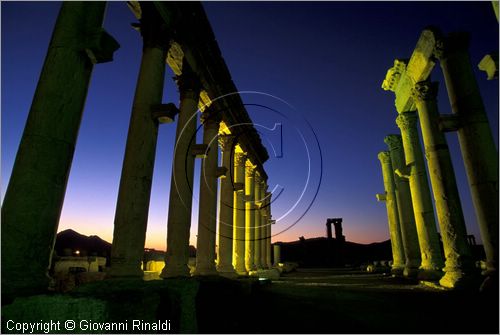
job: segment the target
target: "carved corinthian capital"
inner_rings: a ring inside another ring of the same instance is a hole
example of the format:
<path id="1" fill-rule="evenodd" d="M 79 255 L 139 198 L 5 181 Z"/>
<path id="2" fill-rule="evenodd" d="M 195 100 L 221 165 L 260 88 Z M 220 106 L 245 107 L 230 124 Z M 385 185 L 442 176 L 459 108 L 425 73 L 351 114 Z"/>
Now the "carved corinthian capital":
<path id="1" fill-rule="evenodd" d="M 219 135 L 219 144 L 223 152 L 229 152 L 234 146 L 234 144 L 235 136 L 231 135 L 227 135 L 226 134 L 222 135 Z"/>
<path id="2" fill-rule="evenodd" d="M 383 151 L 379 152 L 377 158 L 378 156 L 378 158 L 382 165 L 390 163 L 390 153 L 387 151 Z"/>
<path id="3" fill-rule="evenodd" d="M 411 90 L 411 94 L 414 100 L 419 101 L 432 101 L 436 100 L 438 91 L 438 82 L 423 81 L 415 84 L 415 85 Z"/>
<path id="4" fill-rule="evenodd" d="M 243 167 L 246 165 L 247 155 L 243 153 L 239 152 L 236 152 L 234 156 L 234 160 L 235 166 Z"/>
<path id="5" fill-rule="evenodd" d="M 382 88 L 387 91 L 388 90 L 395 92 L 397 86 L 399 82 L 401 76 L 406 70 L 407 60 L 396 59 L 394 62 L 394 66 L 388 70 L 385 78 L 382 84 Z"/>
<path id="6" fill-rule="evenodd" d="M 416 128 L 417 117 L 416 112 L 403 112 L 405 113 L 400 113 L 396 119 L 396 123 L 401 130 L 404 131 L 414 129 Z"/>
<path id="7" fill-rule="evenodd" d="M 390 151 L 398 149 L 403 147 L 402 143 L 402 139 L 401 135 L 391 134 L 392 135 L 388 135 L 384 138 L 384 142 L 388 145 Z"/>

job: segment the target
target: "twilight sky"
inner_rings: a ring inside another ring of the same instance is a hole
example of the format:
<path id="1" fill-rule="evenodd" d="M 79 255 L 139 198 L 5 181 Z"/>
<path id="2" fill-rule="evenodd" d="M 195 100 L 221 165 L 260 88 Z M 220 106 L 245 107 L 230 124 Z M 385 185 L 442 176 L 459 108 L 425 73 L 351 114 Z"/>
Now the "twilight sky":
<path id="1" fill-rule="evenodd" d="M 279 221 L 273 228 L 273 242 L 324 236 L 326 217 L 342 217 L 346 240 L 363 243 L 381 241 L 389 238 L 385 205 L 376 201 L 375 194 L 384 190 L 377 152 L 387 149 L 383 139 L 385 135 L 400 132 L 395 123 L 394 93 L 382 90 L 381 83 L 395 58 L 409 58 L 423 29 L 434 24 L 444 32 L 467 31 L 471 34 L 470 54 L 497 146 L 498 142 L 498 80 L 487 81 L 485 73 L 478 70 L 477 65 L 485 54 L 498 49 L 498 22 L 489 2 L 205 2 L 204 6 L 232 78 L 270 154 L 270 160 L 265 164 L 270 186 L 282 192 L 273 205 L 273 217 Z M 129 24 L 136 21 L 124 2 L 109 2 L 104 27 L 121 45 L 112 62 L 95 66 L 89 90 L 60 222 L 59 231 L 70 228 L 87 235 L 98 235 L 111 242 L 118 188 L 132 103 L 140 61 L 142 44 L 140 36 Z M 1 194 L 3 198 L 60 4 L 56 2 L 1 2 Z M 166 226 L 172 157 L 176 123 L 160 126 L 146 246 L 165 250 Z M 451 152 L 468 231 L 481 241 L 456 134 L 450 132 L 447 137 Z M 438 99 L 441 114 L 451 113 L 441 70 L 437 64 L 432 74 L 433 80 L 440 82 Z M 168 68 L 163 101 L 178 103 L 178 92 L 172 78 L 173 72 Z M 197 194 L 199 175 L 197 171 L 195 178 L 195 195 L 190 244 L 195 244 L 198 217 Z M 279 143 L 279 132 L 271 130 L 276 123 L 281 124 L 284 140 Z"/>

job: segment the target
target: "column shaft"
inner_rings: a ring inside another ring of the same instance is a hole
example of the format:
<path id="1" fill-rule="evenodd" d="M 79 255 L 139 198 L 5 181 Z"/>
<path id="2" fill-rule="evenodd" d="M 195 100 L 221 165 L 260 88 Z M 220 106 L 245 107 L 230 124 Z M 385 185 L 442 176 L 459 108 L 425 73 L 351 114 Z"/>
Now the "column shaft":
<path id="1" fill-rule="evenodd" d="M 385 200 L 387 211 L 388 221 L 393 258 L 392 273 L 402 275 L 405 263 L 405 256 L 402 241 L 397 202 L 395 195 L 395 191 L 392 165 L 389 152 L 385 151 L 378 154 L 378 158 L 381 164 L 384 183 L 385 195 Z"/>
<path id="2" fill-rule="evenodd" d="M 159 25 L 163 21 L 149 3 L 142 6 L 144 14 L 141 20 L 144 44 L 140 70 L 136 88 L 129 127 L 116 208 L 114 224 L 113 240 L 111 256 L 111 268 L 108 274 L 114 277 L 142 277 L 141 264 L 143 260 L 154 166 L 158 131 L 158 121 L 152 117 L 151 107 L 162 102 L 165 73 L 168 39 L 165 28 L 156 31 L 153 26 Z"/>
<path id="3" fill-rule="evenodd" d="M 421 260 L 419 244 L 411 196 L 408 179 L 400 177 L 393 172 L 397 169 L 401 170 L 405 166 L 404 161 L 404 155 L 402 141 L 400 135 L 389 135 L 385 137 L 384 141 L 388 146 L 390 153 L 394 179 L 395 183 L 395 193 L 398 206 L 397 207 L 398 211 L 401 234 L 405 257 L 405 268 L 403 274 L 408 277 L 414 277 L 418 275 L 418 269 L 421 264 Z"/>
<path id="4" fill-rule="evenodd" d="M 255 230 L 254 228 L 255 233 L 254 240 L 254 264 L 257 270 L 262 268 L 261 259 L 261 244 L 264 237 L 263 229 L 262 225 L 260 212 L 261 196 L 261 179 L 258 173 L 256 171 L 254 181 L 254 202 L 255 206 L 254 210 Z"/>
<path id="5" fill-rule="evenodd" d="M 414 213 L 417 229 L 422 260 L 420 278 L 434 280 L 439 279 L 442 275 L 441 271 L 443 264 L 434 216 L 431 196 L 421 148 L 416 123 L 416 112 L 406 112 L 399 115 L 396 120 L 397 124 L 401 131 L 407 169 L 398 172 L 405 174 L 409 173 L 409 180 L 410 188 L 413 204 Z"/>
<path id="6" fill-rule="evenodd" d="M 261 217 L 261 239 L 259 244 L 261 251 L 260 253 L 261 259 L 260 263 L 263 268 L 267 268 L 267 251 L 266 244 L 268 236 L 267 235 L 267 209 L 268 201 L 266 197 L 265 197 L 267 186 L 265 182 L 262 182 L 260 193 L 260 197 L 262 200 L 262 204 L 260 210 L 258 211 Z"/>
<path id="7" fill-rule="evenodd" d="M 203 114 L 203 143 L 208 146 L 205 158 L 203 158 L 201 167 L 200 178 L 199 211 L 196 266 L 195 275 L 213 275 L 217 274 L 215 262 L 216 224 L 217 218 L 217 185 L 218 147 L 218 136 L 220 119 L 217 111 L 210 111 L 206 110 Z"/>
<path id="8" fill-rule="evenodd" d="M 437 94 L 437 83 L 423 82 L 416 84 L 413 90 L 413 97 L 417 107 L 422 131 L 422 135 L 428 164 L 430 177 L 443 244 L 445 259 L 444 277 L 440 281 L 441 286 L 454 287 L 461 285 L 470 274 L 473 267 L 472 255 L 467 240 L 467 233 L 453 166 L 445 135 L 439 129 L 439 115 L 436 98 Z"/>
<path id="9" fill-rule="evenodd" d="M 217 271 L 222 274 L 236 274 L 232 264 L 233 244 L 233 222 L 234 200 L 233 182 L 234 176 L 234 163 L 233 159 L 234 151 L 234 136 L 228 135 L 218 136 L 221 144 L 222 160 L 222 165 L 227 168 L 226 174 L 221 178 L 220 185 L 220 189 L 219 226 L 219 232 Z"/>
<path id="10" fill-rule="evenodd" d="M 274 259 L 274 266 L 277 267 L 278 267 L 279 263 L 281 263 L 281 245 L 277 244 L 275 244 L 273 245 Z"/>
<path id="11" fill-rule="evenodd" d="M 498 184 L 498 155 L 482 100 L 472 68 L 468 52 L 468 36 L 463 33 L 450 34 L 438 48 L 437 53 L 444 76 L 452 111 L 458 118 L 460 122 L 460 127 L 458 131 L 458 136 L 470 187 L 473 202 L 486 254 L 488 271 L 497 272 L 498 268 L 498 215 L 499 211 Z"/>
<path id="12" fill-rule="evenodd" d="M 235 193 L 234 191 L 234 203 L 233 220 L 234 224 L 233 237 L 233 265 L 237 273 L 242 275 L 247 273 L 245 265 L 245 226 L 246 224 L 245 220 L 246 216 L 245 214 L 246 210 L 245 193 L 245 166 L 247 157 L 242 153 L 237 152 L 235 155 L 235 168 L 234 172 L 235 180 L 235 186 L 240 186 Z"/>
<path id="13" fill-rule="evenodd" d="M 177 79 L 180 93 L 180 111 L 177 125 L 170 191 L 167 233 L 167 249 L 164 268 L 160 277 L 164 278 L 190 275 L 188 264 L 189 258 L 189 243 L 191 220 L 193 186 L 194 170 L 194 157 L 191 151 L 196 132 L 198 103 L 200 91 L 200 84 L 186 63 L 183 66 L 183 74 Z"/>
<path id="14" fill-rule="evenodd" d="M 245 266 L 247 271 L 252 271 L 256 270 L 254 262 L 255 242 L 255 210 L 254 195 L 255 187 L 254 183 L 255 171 L 255 167 L 248 159 L 245 171 L 245 240 Z"/>
<path id="15" fill-rule="evenodd" d="M 47 289 L 49 278 L 47 274 L 64 199 L 66 188 L 91 75 L 94 61 L 89 57 L 93 49 L 102 45 L 86 45 L 95 42 L 91 36 L 106 35 L 101 27 L 106 6 L 105 2 L 64 2 L 58 16 L 21 140 L 1 210 L 2 232 L 2 296 L 28 294 Z M 110 54 L 119 47 L 110 36 L 106 36 L 109 43 Z M 111 55 L 108 60 L 98 59 L 97 62 L 111 61 Z"/>
<path id="16" fill-rule="evenodd" d="M 272 242 L 271 237 L 272 229 L 271 222 L 269 222 L 267 226 L 266 250 L 266 256 L 267 266 L 268 268 L 272 268 L 271 248 L 271 244 Z"/>

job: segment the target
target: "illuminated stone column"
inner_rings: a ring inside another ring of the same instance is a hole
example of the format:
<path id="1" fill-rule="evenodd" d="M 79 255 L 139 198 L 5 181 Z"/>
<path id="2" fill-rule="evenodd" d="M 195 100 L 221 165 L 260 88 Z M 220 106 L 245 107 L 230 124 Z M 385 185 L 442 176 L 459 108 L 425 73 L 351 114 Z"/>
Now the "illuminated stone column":
<path id="1" fill-rule="evenodd" d="M 233 157 L 234 153 L 234 136 L 230 135 L 220 135 L 219 140 L 222 156 L 222 164 L 227 170 L 225 176 L 221 176 L 220 189 L 219 225 L 219 233 L 217 270 L 221 275 L 231 276 L 236 274 L 232 264 L 233 244 L 233 231 L 234 191 L 233 185 L 234 167 Z"/>
<path id="2" fill-rule="evenodd" d="M 247 271 L 252 271 L 256 270 L 254 262 L 255 242 L 254 244 L 255 234 L 255 208 L 254 197 L 255 186 L 254 182 L 255 174 L 255 170 L 256 166 L 252 164 L 248 159 L 247 161 L 245 171 L 245 266 Z"/>
<path id="3" fill-rule="evenodd" d="M 183 66 L 183 74 L 176 79 L 180 93 L 180 111 L 177 125 L 175 146 L 174 150 L 169 202 L 167 234 L 167 248 L 165 260 L 165 266 L 161 274 L 162 278 L 185 276 L 190 276 L 190 271 L 188 266 L 189 256 L 189 243 L 191 220 L 194 168 L 195 157 L 192 153 L 192 140 L 196 133 L 198 104 L 201 86 L 199 80 L 186 63 Z"/>
<path id="4" fill-rule="evenodd" d="M 276 221 L 275 220 L 271 220 L 272 216 L 271 211 L 271 201 L 272 193 L 268 192 L 266 194 L 266 198 L 268 199 L 267 214 L 269 220 L 268 221 L 266 232 L 266 238 L 267 236 L 265 248 L 266 246 L 266 259 L 267 267 L 272 269 L 271 249 L 272 226 L 271 225 L 276 223 Z"/>
<path id="5" fill-rule="evenodd" d="M 437 43 L 435 54 L 439 60 L 444 75 L 449 98 L 453 114 L 456 116 L 459 141 L 471 191 L 472 198 L 486 254 L 487 264 L 487 272 L 498 272 L 498 223 L 499 204 L 498 191 L 498 154 L 474 74 L 467 49 L 469 40 L 468 34 L 464 33 L 449 34 L 446 39 Z"/>
<path id="6" fill-rule="evenodd" d="M 261 186 L 262 180 L 258 172 L 255 172 L 254 183 L 254 230 L 254 264 L 257 270 L 262 268 L 261 259 L 261 244 L 265 234 L 262 228 L 262 224 L 260 212 L 261 200 Z"/>
<path id="7" fill-rule="evenodd" d="M 158 120 L 152 117 L 152 106 L 161 104 L 163 92 L 166 65 L 165 60 L 168 49 L 169 40 L 165 25 L 162 19 L 151 4 L 141 4 L 143 15 L 141 22 L 141 33 L 144 41 L 142 60 L 132 110 L 118 194 L 114 223 L 113 240 L 111 254 L 111 267 L 108 275 L 112 277 L 143 277 L 141 266 L 143 260 L 154 166 L 158 131 Z"/>
<path id="8" fill-rule="evenodd" d="M 245 265 L 245 226 L 246 212 L 245 189 L 245 168 L 247 157 L 244 153 L 235 152 L 234 159 L 234 174 L 235 182 L 234 202 L 233 221 L 234 225 L 233 234 L 233 265 L 238 275 L 246 275 L 247 273 Z"/>
<path id="9" fill-rule="evenodd" d="M 47 289 L 49 280 L 48 270 L 64 198 L 65 192 L 90 79 L 94 64 L 111 61 L 113 53 L 120 45 L 102 29 L 106 2 L 63 2 L 53 31 L 52 37 L 34 96 L 4 199 L 1 212 L 2 236 L 2 296 L 28 294 Z"/>
<path id="10" fill-rule="evenodd" d="M 397 125 L 401 129 L 403 145 L 405 154 L 406 167 L 400 170 L 396 170 L 399 176 L 408 176 L 413 206 L 414 214 L 418 235 L 422 261 L 420 269 L 419 278 L 430 280 L 438 280 L 442 276 L 443 260 L 441 255 L 437 231 L 434 216 L 431 196 L 421 148 L 416 124 L 417 117 L 415 112 L 400 113 L 396 120 Z"/>
<path id="11" fill-rule="evenodd" d="M 261 203 L 260 210 L 258 211 L 261 217 L 261 239 L 259 245 L 261 250 L 260 253 L 261 258 L 260 263 L 263 268 L 268 268 L 267 259 L 267 249 L 266 244 L 268 236 L 267 235 L 267 221 L 268 223 L 267 211 L 268 199 L 265 197 L 267 188 L 267 185 L 264 180 L 261 185 L 260 194 Z"/>
<path id="12" fill-rule="evenodd" d="M 388 221 L 393 259 L 393 263 L 391 272 L 396 275 L 402 275 L 403 273 L 405 262 L 405 256 L 403 247 L 399 221 L 398 206 L 395 195 L 395 190 L 392 165 L 389 152 L 387 151 L 383 151 L 378 154 L 378 158 L 381 164 L 384 183 L 385 194 L 377 195 L 377 199 L 380 201 L 385 201 L 387 210 Z"/>
<path id="13" fill-rule="evenodd" d="M 395 185 L 395 191 L 402 241 L 405 257 L 405 266 L 403 274 L 407 277 L 416 277 L 421 263 L 421 258 L 417 231 L 416 227 L 408 178 L 401 178 L 393 172 L 397 169 L 401 169 L 405 166 L 402 140 L 400 135 L 389 135 L 384 138 L 384 141 L 388 146 L 390 154 Z"/>
<path id="14" fill-rule="evenodd" d="M 197 248 L 196 267 L 194 275 L 217 275 L 215 260 L 216 225 L 217 217 L 217 192 L 218 182 L 217 178 L 218 156 L 218 139 L 219 125 L 221 120 L 218 111 L 208 109 L 202 114 L 203 134 L 203 144 L 207 145 L 206 154 L 202 161 L 200 176 L 199 211 L 198 231 L 197 240 Z"/>
<path id="15" fill-rule="evenodd" d="M 441 286 L 453 288 L 464 284 L 473 269 L 473 260 L 467 240 L 467 233 L 454 171 L 450 154 L 444 132 L 439 131 L 439 114 L 436 100 L 438 87 L 438 83 L 425 81 L 416 84 L 412 91 L 412 96 L 416 104 L 418 111 L 431 182 L 442 240 L 445 257 L 445 274 L 440 281 Z"/>
<path id="16" fill-rule="evenodd" d="M 275 244 L 273 245 L 274 259 L 274 267 L 278 267 L 281 262 L 281 245 L 279 244 Z"/>

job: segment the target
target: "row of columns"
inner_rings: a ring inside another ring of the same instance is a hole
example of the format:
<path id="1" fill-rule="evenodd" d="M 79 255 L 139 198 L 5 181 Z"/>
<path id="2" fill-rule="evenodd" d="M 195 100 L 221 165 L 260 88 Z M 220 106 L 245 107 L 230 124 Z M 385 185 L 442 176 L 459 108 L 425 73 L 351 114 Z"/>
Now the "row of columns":
<path id="1" fill-rule="evenodd" d="M 473 263 L 472 254 L 468 243 L 465 223 L 451 158 L 444 132 L 457 130 L 478 220 L 486 252 L 488 273 L 497 273 L 498 256 L 498 156 L 473 73 L 466 47 L 468 37 L 461 34 L 451 34 L 446 38 L 438 41 L 434 54 L 440 61 L 452 107 L 453 115 L 444 117 L 439 114 L 437 103 L 437 83 L 426 80 L 415 83 L 411 89 L 411 96 L 417 111 L 400 111 L 396 121 L 402 135 L 389 135 L 385 139 L 390 151 L 379 153 L 384 180 L 385 195 L 378 197 L 386 199 L 394 262 L 393 269 L 396 273 L 402 257 L 406 259 L 404 274 L 410 276 L 416 274 L 416 267 L 419 263 L 419 277 L 423 279 L 438 280 L 442 286 L 451 288 L 468 285 L 473 274 Z M 435 222 L 431 195 L 417 127 L 419 120 L 442 241 L 443 253 L 441 251 Z M 420 248 L 420 258 L 416 252 Z"/>

